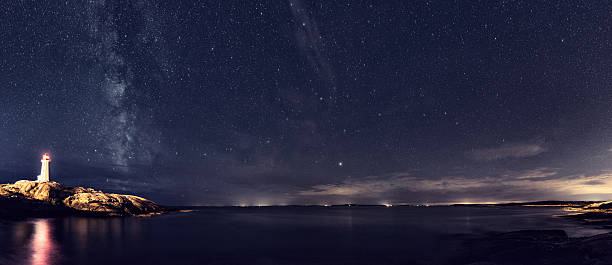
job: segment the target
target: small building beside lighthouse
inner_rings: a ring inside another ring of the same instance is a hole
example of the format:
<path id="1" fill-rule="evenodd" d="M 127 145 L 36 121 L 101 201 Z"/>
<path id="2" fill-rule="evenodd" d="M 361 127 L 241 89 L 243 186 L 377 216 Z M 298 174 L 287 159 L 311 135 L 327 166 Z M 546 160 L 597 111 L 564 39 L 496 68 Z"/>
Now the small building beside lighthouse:
<path id="1" fill-rule="evenodd" d="M 38 174 L 37 181 L 38 182 L 49 182 L 49 170 L 50 156 L 48 153 L 44 153 L 41 160 L 42 165 L 41 168 L 41 172 L 39 176 Z"/>

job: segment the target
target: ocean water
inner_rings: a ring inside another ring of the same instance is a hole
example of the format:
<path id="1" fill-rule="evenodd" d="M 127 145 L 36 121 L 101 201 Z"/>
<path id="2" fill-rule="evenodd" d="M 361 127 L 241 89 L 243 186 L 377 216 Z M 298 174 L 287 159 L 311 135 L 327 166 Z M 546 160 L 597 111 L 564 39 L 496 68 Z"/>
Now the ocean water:
<path id="1" fill-rule="evenodd" d="M 196 212 L 176 213 L 148 218 L 55 218 L 0 222 L 0 264 L 30 264 L 34 265 L 51 264 L 447 264 L 456 250 L 460 249 L 466 237 L 490 233 L 530 229 L 563 229 L 572 237 L 589 236 L 610 231 L 585 225 L 570 219 L 556 216 L 563 213 L 561 208 L 519 207 L 276 207 L 222 208 L 201 208 Z"/>

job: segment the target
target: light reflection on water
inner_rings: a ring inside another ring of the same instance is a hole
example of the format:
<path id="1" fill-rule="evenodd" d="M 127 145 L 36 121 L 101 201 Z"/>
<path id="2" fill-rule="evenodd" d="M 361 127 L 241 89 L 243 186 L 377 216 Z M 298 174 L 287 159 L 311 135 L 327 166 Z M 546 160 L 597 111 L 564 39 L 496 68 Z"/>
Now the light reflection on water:
<path id="1" fill-rule="evenodd" d="M 561 210 L 516 208 L 498 209 L 488 208 L 402 207 L 349 209 L 326 207 L 322 208 L 202 208 L 200 212 L 173 214 L 149 218 L 59 218 L 0 223 L 0 264 L 56 265 L 62 264 L 289 264 L 296 260 L 309 259 L 305 264 L 368 264 L 370 258 L 389 257 L 407 264 L 416 259 L 443 258 L 447 249 L 452 249 L 462 239 L 453 235 L 527 229 L 564 229 L 571 237 L 586 236 L 609 231 L 585 226 L 567 219 L 554 217 Z"/>
<path id="2" fill-rule="evenodd" d="M 55 241 L 52 235 L 52 227 L 50 223 L 49 219 L 38 219 L 33 222 L 33 232 L 30 243 L 29 247 L 30 251 L 30 255 L 29 264 L 34 265 L 49 265 L 56 264 L 59 250 L 58 247 L 59 247 Z"/>

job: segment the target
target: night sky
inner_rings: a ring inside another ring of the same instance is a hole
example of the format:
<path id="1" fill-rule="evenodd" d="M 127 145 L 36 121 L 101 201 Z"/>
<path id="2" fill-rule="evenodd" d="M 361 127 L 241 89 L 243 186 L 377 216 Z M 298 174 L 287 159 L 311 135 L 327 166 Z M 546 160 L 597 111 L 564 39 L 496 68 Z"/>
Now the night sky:
<path id="1" fill-rule="evenodd" d="M 574 200 L 612 200 L 612 3 L 603 1 L 134 1 L 0 1 L 0 183 L 34 178 L 39 173 L 41 153 L 51 153 L 51 179 L 65 184 L 140 195 L 161 203 L 180 205 L 279 205 L 294 204 L 494 202 L 551 199 Z"/>

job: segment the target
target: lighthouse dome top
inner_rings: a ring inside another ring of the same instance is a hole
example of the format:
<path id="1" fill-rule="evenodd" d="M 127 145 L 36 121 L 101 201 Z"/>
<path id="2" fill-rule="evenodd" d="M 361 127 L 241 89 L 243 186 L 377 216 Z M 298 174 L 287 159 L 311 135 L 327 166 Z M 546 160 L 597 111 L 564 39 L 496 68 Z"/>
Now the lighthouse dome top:
<path id="1" fill-rule="evenodd" d="M 50 161 L 50 155 L 48 153 L 44 153 L 42 157 L 42 160 L 49 161 Z"/>

